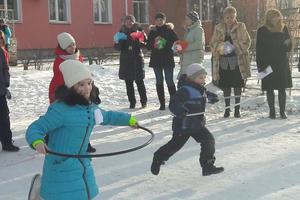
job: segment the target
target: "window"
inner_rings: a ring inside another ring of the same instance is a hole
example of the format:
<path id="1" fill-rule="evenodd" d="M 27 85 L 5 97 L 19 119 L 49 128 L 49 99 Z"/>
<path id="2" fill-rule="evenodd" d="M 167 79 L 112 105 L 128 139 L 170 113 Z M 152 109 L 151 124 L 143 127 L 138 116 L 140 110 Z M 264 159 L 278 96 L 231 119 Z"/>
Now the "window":
<path id="1" fill-rule="evenodd" d="M 62 23 L 70 22 L 70 0 L 49 0 L 49 18 L 50 22 L 54 22 L 59 23 L 64 22 Z"/>
<path id="2" fill-rule="evenodd" d="M 148 23 L 148 1 L 146 0 L 133 0 L 133 7 L 134 13 L 133 13 L 137 21 L 137 22 L 142 23 Z"/>
<path id="3" fill-rule="evenodd" d="M 112 23 L 112 1 L 110 0 L 93 0 L 94 16 L 94 22 L 99 23 Z"/>
<path id="4" fill-rule="evenodd" d="M 6 19 L 15 21 L 19 21 L 21 20 L 20 8 L 21 8 L 20 3 L 21 3 L 20 0 L 11 0 L 3 1 L 5 0 L 0 0 L 0 17 Z M 7 7 L 7 12 L 6 12 L 5 8 L 6 9 Z"/>

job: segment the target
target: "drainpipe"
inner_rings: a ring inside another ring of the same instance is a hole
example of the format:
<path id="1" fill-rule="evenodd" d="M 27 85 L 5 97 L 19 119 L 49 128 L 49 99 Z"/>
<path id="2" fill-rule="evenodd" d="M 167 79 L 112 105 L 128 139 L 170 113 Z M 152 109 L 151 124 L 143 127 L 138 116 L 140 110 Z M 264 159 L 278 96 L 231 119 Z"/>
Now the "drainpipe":
<path id="1" fill-rule="evenodd" d="M 7 20 L 8 18 L 8 11 L 7 4 L 7 0 L 4 0 L 4 19 Z"/>
<path id="2" fill-rule="evenodd" d="M 125 15 L 128 15 L 128 0 L 124 0 L 125 8 Z"/>

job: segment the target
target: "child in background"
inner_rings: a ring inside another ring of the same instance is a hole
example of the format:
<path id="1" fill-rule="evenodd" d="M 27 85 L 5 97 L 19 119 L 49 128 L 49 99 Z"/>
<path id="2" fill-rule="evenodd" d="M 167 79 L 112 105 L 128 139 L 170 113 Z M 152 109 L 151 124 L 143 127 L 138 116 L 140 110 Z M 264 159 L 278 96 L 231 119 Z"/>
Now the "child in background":
<path id="1" fill-rule="evenodd" d="M 214 103 L 218 101 L 218 99 L 216 95 L 212 93 L 206 92 L 205 84 L 205 80 L 207 73 L 203 67 L 199 63 L 195 63 L 188 66 L 186 71 L 186 75 L 180 84 L 178 90 L 171 99 L 169 107 L 174 116 L 172 125 L 173 135 L 169 142 L 157 150 L 154 154 L 153 161 L 151 167 L 151 171 L 154 175 L 158 175 L 160 170 L 160 166 L 179 150 L 180 150 L 190 137 L 194 138 L 196 142 L 201 144 L 200 163 L 202 170 L 202 175 L 206 176 L 223 172 L 225 168 L 221 167 L 217 167 L 214 165 L 215 159 L 214 152 L 215 154 L 215 141 L 213 136 L 205 126 L 205 118 L 204 114 L 205 110 L 206 100 L 208 97 L 209 103 Z M 189 116 L 189 115 L 194 114 L 196 115 Z"/>
<path id="2" fill-rule="evenodd" d="M 76 45 L 76 43 L 74 37 L 70 34 L 66 32 L 63 32 L 59 34 L 58 33 L 57 38 L 58 46 L 56 47 L 55 52 L 56 57 L 54 61 L 53 68 L 53 76 L 49 86 L 49 102 L 52 103 L 56 100 L 55 93 L 56 88 L 57 88 L 62 85 L 64 85 L 64 81 L 62 73 L 59 68 L 59 66 L 63 61 L 68 60 L 78 60 L 82 62 L 83 62 L 83 58 L 79 50 Z M 101 101 L 98 95 L 94 95 L 94 98 L 91 99 L 93 103 L 98 104 L 100 104 Z M 89 144 L 87 150 L 87 152 L 93 153 L 97 150 Z M 97 87 L 96 87 L 93 82 L 93 89 L 91 90 L 99 91 Z"/>
<path id="3" fill-rule="evenodd" d="M 66 60 L 59 66 L 63 76 L 65 84 L 57 89 L 57 100 L 49 106 L 47 113 L 31 124 L 26 133 L 26 139 L 29 145 L 39 153 L 45 154 L 43 173 L 41 180 L 40 196 L 45 200 L 52 199 L 93 199 L 98 193 L 98 188 L 96 184 L 94 174 L 91 163 L 91 159 L 87 158 L 68 158 L 47 154 L 47 149 L 57 152 L 68 154 L 87 154 L 86 150 L 93 127 L 97 124 L 105 125 L 136 126 L 137 122 L 135 118 L 126 113 L 107 111 L 102 110 L 90 100 L 92 88 L 92 81 L 91 74 L 87 67 L 79 61 L 75 60 Z M 49 141 L 47 146 L 44 141 L 44 135 L 49 134 Z M 31 193 L 32 196 L 37 194 Z"/>

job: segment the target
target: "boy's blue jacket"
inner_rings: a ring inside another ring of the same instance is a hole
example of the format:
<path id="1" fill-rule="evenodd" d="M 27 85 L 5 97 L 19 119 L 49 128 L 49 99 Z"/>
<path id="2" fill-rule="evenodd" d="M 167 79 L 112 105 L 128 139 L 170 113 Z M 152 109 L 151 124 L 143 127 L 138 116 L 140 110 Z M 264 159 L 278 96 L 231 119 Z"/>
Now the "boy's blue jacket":
<path id="1" fill-rule="evenodd" d="M 87 154 L 86 150 L 89 142 L 89 138 L 95 124 L 95 110 L 100 109 L 95 105 L 83 106 L 81 105 L 69 106 L 62 102 L 55 102 L 49 106 L 47 113 L 31 124 L 26 133 L 26 140 L 30 146 L 35 140 L 42 140 L 47 133 L 49 136 L 48 146 L 50 150 L 68 154 Z M 66 158 L 47 154 L 45 158 L 41 183 L 41 197 L 46 200 L 84 200 L 91 199 L 98 194 L 98 187 L 95 181 L 94 173 L 91 164 L 91 160 L 87 158 Z M 103 117 L 102 125 L 128 125 L 129 123 L 130 115 L 126 113 L 100 110 Z"/>
<path id="2" fill-rule="evenodd" d="M 196 113 L 201 113 L 205 112 L 205 108 L 208 97 L 210 103 L 214 103 L 218 101 L 217 95 L 210 92 L 206 92 L 206 88 L 189 81 L 183 81 L 178 90 L 171 98 L 169 108 L 171 112 L 175 115 L 173 119 L 172 128 L 175 133 L 190 133 L 198 131 L 205 125 L 205 118 L 204 114 L 193 116 L 187 116 L 185 115 Z"/>

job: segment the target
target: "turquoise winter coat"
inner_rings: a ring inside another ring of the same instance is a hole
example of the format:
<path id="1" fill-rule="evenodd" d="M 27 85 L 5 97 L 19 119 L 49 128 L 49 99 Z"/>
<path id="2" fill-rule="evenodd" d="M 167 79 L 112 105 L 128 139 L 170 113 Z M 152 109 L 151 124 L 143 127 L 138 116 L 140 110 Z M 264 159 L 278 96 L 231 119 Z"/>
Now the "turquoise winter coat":
<path id="1" fill-rule="evenodd" d="M 78 105 L 70 106 L 62 102 L 55 102 L 49 106 L 47 113 L 31 124 L 26 133 L 26 140 L 30 146 L 34 141 L 43 139 L 47 132 L 49 139 L 48 146 L 50 150 L 68 154 L 87 154 L 86 150 L 89 142 L 89 138 L 95 124 L 95 118 L 94 113 L 97 113 L 98 107 L 94 104 L 87 106 Z M 41 182 L 41 190 L 40 195 L 45 200 L 89 200 L 95 197 L 98 193 L 98 187 L 95 181 L 94 173 L 91 164 L 91 160 L 87 158 L 68 158 L 47 154 L 45 157 Z M 98 120 L 100 122 L 102 121 L 101 125 L 128 125 L 129 123 L 130 115 L 126 113 L 100 110 Z"/>

